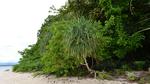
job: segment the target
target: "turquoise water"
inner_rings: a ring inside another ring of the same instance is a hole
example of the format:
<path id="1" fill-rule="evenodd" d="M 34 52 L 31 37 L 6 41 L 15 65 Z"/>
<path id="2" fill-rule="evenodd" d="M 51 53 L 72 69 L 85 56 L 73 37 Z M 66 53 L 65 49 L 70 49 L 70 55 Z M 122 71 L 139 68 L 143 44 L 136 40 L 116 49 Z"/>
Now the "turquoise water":
<path id="1" fill-rule="evenodd" d="M 4 71 L 9 69 L 10 70 L 11 70 L 13 66 L 0 66 L 0 71 Z"/>

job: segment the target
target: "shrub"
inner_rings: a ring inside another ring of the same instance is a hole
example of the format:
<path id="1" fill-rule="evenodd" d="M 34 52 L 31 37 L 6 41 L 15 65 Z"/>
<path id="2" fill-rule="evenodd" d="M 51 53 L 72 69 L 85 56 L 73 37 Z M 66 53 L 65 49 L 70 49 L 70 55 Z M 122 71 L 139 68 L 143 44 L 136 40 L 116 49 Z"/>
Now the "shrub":
<path id="1" fill-rule="evenodd" d="M 134 72 L 126 72 L 127 79 L 131 81 L 133 81 L 137 80 L 137 78 Z"/>

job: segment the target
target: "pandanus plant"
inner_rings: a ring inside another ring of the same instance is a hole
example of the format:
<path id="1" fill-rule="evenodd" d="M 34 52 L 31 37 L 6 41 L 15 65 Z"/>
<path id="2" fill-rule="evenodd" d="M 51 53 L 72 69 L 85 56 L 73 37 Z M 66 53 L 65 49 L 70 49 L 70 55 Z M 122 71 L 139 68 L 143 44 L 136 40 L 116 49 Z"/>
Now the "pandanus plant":
<path id="1" fill-rule="evenodd" d="M 103 58 L 100 55 L 101 49 L 102 49 L 104 48 L 101 48 L 105 46 L 107 42 L 104 42 L 107 40 L 105 40 L 106 38 L 99 32 L 100 30 L 100 24 L 96 23 L 98 22 L 95 23 L 91 21 L 87 20 L 82 17 L 81 19 L 78 19 L 73 22 L 72 23 L 68 28 L 69 28 L 64 35 L 64 43 L 65 41 L 64 45 L 66 50 L 68 54 L 68 56 L 72 56 L 81 62 L 80 64 L 85 65 L 87 69 L 91 74 L 95 74 L 96 77 L 96 71 L 91 69 L 91 67 L 89 67 L 89 65 L 87 61 L 87 57 L 96 58 L 96 59 L 99 58 L 98 60 L 100 60 Z"/>

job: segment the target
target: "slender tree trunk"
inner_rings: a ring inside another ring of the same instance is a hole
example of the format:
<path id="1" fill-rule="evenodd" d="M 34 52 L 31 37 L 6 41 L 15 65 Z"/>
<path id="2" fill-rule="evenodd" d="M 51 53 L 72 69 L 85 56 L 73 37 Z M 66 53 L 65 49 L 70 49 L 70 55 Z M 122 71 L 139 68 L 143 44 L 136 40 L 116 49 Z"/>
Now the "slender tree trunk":
<path id="1" fill-rule="evenodd" d="M 91 69 L 89 66 L 85 56 L 83 56 L 83 60 L 84 58 L 85 65 L 87 69 L 90 73 L 90 74 L 94 74 L 94 78 L 96 78 L 96 71 Z"/>

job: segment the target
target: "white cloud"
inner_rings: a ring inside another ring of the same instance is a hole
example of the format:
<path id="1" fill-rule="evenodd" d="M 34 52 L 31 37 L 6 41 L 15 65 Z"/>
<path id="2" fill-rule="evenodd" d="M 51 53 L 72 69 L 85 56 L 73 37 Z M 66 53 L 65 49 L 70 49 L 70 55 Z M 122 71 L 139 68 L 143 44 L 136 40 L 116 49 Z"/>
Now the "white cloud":
<path id="1" fill-rule="evenodd" d="M 20 55 L 18 53 L 19 50 L 22 50 L 28 46 L 28 45 L 33 44 L 36 42 L 37 31 L 40 29 L 41 25 L 44 21 L 44 20 L 48 15 L 48 13 L 50 6 L 55 5 L 56 8 L 59 8 L 60 6 L 65 4 L 66 0 L 0 0 L 0 62 L 17 61 L 20 57 Z"/>

